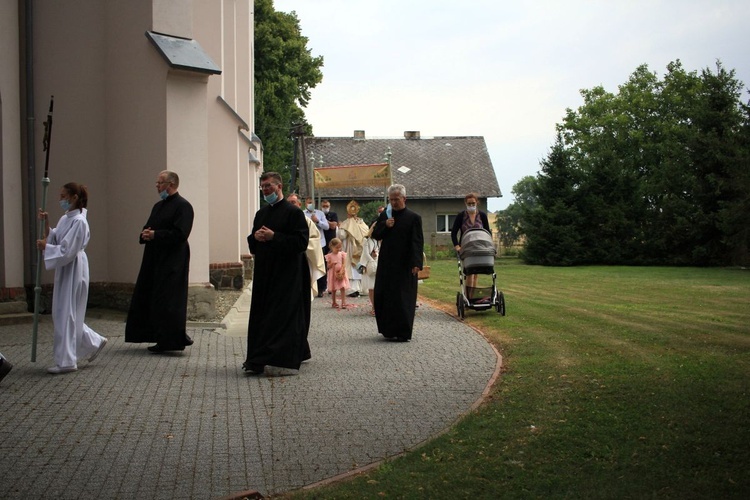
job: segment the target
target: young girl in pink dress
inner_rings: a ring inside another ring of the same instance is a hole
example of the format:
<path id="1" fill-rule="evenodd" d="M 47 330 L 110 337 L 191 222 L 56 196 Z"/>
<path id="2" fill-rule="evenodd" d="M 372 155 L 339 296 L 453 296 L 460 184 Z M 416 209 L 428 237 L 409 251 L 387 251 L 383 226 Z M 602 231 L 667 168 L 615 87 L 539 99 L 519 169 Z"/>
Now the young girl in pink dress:
<path id="1" fill-rule="evenodd" d="M 336 300 L 336 291 L 340 292 L 341 298 L 341 308 L 346 308 L 345 300 L 346 296 L 345 292 L 349 286 L 349 280 L 345 272 L 346 253 L 342 251 L 342 241 L 338 238 L 333 238 L 329 243 L 330 252 L 325 257 L 328 268 L 327 274 L 328 290 L 331 294 L 332 298 L 332 307 L 338 309 L 339 305 Z"/>

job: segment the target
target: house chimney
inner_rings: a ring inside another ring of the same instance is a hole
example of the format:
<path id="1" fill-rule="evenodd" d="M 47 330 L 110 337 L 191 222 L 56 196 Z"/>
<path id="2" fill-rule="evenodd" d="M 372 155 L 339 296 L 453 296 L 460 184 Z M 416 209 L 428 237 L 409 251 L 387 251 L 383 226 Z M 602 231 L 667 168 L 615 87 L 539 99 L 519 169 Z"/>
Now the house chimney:
<path id="1" fill-rule="evenodd" d="M 363 130 L 354 130 L 354 139 L 360 140 L 364 140 L 365 138 L 365 131 Z"/>
<path id="2" fill-rule="evenodd" d="M 404 137 L 405 139 L 414 140 L 420 139 L 420 131 L 405 131 L 404 133 Z"/>

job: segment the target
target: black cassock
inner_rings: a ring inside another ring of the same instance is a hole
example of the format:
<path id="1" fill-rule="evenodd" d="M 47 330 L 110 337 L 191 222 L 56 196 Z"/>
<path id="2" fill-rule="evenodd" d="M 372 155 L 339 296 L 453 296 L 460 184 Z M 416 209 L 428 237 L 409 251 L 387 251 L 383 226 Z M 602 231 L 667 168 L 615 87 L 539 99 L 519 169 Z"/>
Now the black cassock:
<path id="1" fill-rule="evenodd" d="M 190 251 L 188 240 L 193 224 L 194 212 L 190 203 L 177 192 L 167 198 L 155 204 L 148 220 L 143 229 L 150 228 L 155 231 L 153 240 L 147 242 L 140 237 L 140 243 L 144 245 L 143 257 L 128 314 L 125 332 L 125 342 L 154 342 L 167 349 L 181 348 L 192 343 L 186 332 L 187 307 Z"/>
<path id="2" fill-rule="evenodd" d="M 252 231 L 247 237 L 250 252 L 254 257 L 254 266 L 251 305 L 248 327 L 247 357 L 245 366 L 256 365 L 267 365 L 298 370 L 302 361 L 310 357 L 307 337 L 310 309 L 310 276 L 305 255 L 309 237 L 309 229 L 302 210 L 283 199 L 273 205 L 263 207 L 255 215 Z M 273 240 L 259 243 L 254 237 L 254 233 L 264 225 L 274 232 Z"/>
<path id="3" fill-rule="evenodd" d="M 381 213 L 372 234 L 373 238 L 381 241 L 374 291 L 374 308 L 379 333 L 389 338 L 411 339 L 417 298 L 417 276 L 412 274 L 412 268 L 417 267 L 421 269 L 423 265 L 423 238 L 421 217 L 416 213 L 406 208 L 400 211 L 393 211 L 395 223 L 391 229 L 386 226 L 387 215 L 385 211 Z"/>

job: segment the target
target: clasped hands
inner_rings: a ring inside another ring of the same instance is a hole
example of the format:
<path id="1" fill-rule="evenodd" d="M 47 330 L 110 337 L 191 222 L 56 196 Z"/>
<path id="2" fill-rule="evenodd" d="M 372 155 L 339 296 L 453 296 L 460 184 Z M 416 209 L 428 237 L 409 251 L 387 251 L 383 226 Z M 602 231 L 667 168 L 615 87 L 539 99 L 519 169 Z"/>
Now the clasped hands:
<path id="1" fill-rule="evenodd" d="M 141 238 L 145 241 L 152 241 L 154 238 L 155 231 L 153 230 L 149 227 L 149 228 L 144 229 L 141 234 Z"/>
<path id="2" fill-rule="evenodd" d="M 274 236 L 274 231 L 270 229 L 265 226 L 264 225 L 253 234 L 255 239 L 260 242 L 264 242 L 271 241 Z"/>

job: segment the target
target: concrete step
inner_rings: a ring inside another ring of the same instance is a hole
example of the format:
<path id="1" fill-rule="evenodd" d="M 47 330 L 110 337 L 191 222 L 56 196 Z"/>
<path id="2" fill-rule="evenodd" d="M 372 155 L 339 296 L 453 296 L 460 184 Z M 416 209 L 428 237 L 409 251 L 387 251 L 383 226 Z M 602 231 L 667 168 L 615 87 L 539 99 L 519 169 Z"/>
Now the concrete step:
<path id="1" fill-rule="evenodd" d="M 26 301 L 7 301 L 5 302 L 0 302 L 0 315 L 7 314 L 15 314 L 24 313 L 28 312 L 28 307 Z"/>
<path id="2" fill-rule="evenodd" d="M 4 326 L 22 324 L 29 324 L 33 322 L 33 314 L 25 312 L 24 313 L 20 313 L 0 314 L 0 326 Z"/>
<path id="3" fill-rule="evenodd" d="M 0 325 L 9 325 L 31 323 L 33 322 L 33 314 L 28 312 L 26 301 L 7 301 L 5 302 L 0 302 Z"/>

